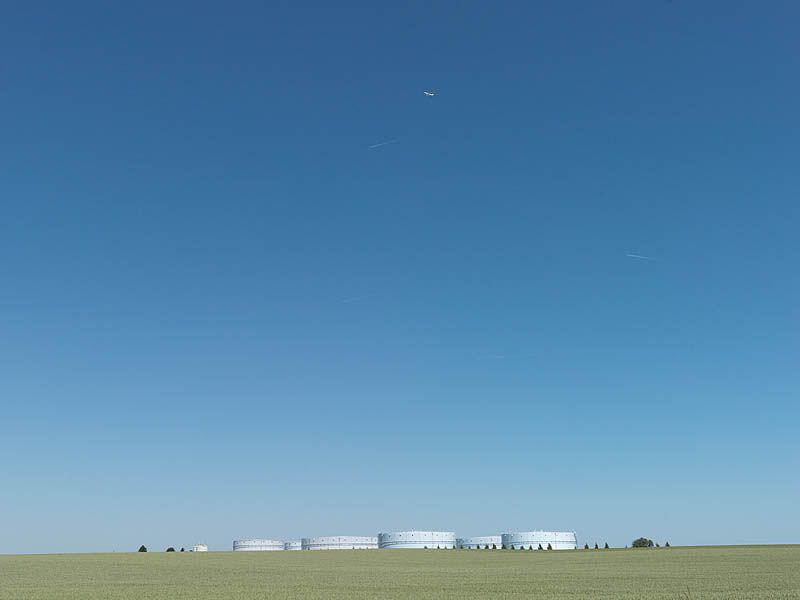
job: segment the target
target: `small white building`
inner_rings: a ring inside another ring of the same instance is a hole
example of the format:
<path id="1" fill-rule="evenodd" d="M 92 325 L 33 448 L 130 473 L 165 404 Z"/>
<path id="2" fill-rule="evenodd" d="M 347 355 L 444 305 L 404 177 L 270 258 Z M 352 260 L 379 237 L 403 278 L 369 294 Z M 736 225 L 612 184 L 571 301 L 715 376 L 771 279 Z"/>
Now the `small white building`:
<path id="1" fill-rule="evenodd" d="M 191 551 L 194 552 L 208 552 L 208 546 L 205 544 L 197 544 L 192 547 Z"/>

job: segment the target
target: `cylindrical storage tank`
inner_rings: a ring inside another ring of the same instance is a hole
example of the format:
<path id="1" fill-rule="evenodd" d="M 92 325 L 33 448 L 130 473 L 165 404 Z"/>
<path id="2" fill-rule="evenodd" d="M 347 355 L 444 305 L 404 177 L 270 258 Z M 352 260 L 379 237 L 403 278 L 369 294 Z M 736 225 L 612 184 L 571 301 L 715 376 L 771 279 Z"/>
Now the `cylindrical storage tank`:
<path id="1" fill-rule="evenodd" d="M 490 536 L 480 536 L 464 538 L 460 538 L 456 541 L 458 542 L 457 547 L 464 549 L 500 549 L 502 546 L 502 535 L 492 535 Z"/>
<path id="2" fill-rule="evenodd" d="M 284 550 L 284 541 L 265 539 L 246 539 L 244 540 L 235 540 L 233 543 L 233 551 L 280 551 Z"/>
<path id="3" fill-rule="evenodd" d="M 195 552 L 207 552 L 209 547 L 205 544 L 197 544 L 193 546 L 192 551 Z"/>
<path id="4" fill-rule="evenodd" d="M 502 544 L 505 549 L 530 549 L 537 550 L 541 544 L 542 549 L 547 549 L 549 544 L 553 550 L 573 550 L 577 548 L 577 540 L 575 532 L 532 531 L 524 532 L 506 533 L 502 534 Z"/>
<path id="5" fill-rule="evenodd" d="M 293 540 L 291 541 L 286 541 L 284 545 L 284 549 L 288 551 L 297 551 L 302 549 L 302 544 L 301 540 Z"/>
<path id="6" fill-rule="evenodd" d="M 379 547 L 388 549 L 395 548 L 406 548 L 451 549 L 456 547 L 456 537 L 454 532 L 428 531 L 402 531 L 400 532 L 379 533 L 378 538 L 378 543 Z"/>
<path id="7" fill-rule="evenodd" d="M 323 537 L 303 538 L 301 542 L 301 546 L 303 550 L 331 550 L 354 549 L 376 549 L 378 546 L 378 538 L 371 536 L 325 536 Z"/>

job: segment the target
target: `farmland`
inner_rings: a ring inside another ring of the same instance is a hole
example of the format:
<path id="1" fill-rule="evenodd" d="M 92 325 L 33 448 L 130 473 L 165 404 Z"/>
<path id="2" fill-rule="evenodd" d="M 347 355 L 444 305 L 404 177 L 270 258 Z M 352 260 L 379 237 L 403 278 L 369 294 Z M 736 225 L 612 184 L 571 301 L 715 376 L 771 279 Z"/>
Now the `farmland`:
<path id="1" fill-rule="evenodd" d="M 471 598 L 636 599 L 800 599 L 800 546 L 740 546 L 572 551 L 382 550 L 239 553 L 227 552 L 0 556 L 0 600 L 170 599 L 357 598 Z"/>

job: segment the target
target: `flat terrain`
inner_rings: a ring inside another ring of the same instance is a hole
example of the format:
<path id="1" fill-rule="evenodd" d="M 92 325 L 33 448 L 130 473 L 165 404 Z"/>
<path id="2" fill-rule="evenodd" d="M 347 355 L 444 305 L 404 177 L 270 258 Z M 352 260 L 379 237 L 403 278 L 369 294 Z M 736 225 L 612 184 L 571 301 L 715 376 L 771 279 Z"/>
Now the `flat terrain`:
<path id="1" fill-rule="evenodd" d="M 660 599 L 800 599 L 800 546 L 741 546 L 583 551 L 378 550 L 241 553 L 176 553 L 0 556 L 0 599 L 29 600 L 76 599 L 233 599 L 242 600 L 272 598 L 451 598 Z"/>

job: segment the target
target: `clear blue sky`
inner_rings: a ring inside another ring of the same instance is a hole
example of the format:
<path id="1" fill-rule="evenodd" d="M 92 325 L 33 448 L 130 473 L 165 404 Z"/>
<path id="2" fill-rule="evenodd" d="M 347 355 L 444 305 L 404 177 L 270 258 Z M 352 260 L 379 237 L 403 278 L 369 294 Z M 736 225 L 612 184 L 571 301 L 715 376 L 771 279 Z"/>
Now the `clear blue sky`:
<path id="1" fill-rule="evenodd" d="M 800 280 L 798 9 L 796 2 L 628 2 L 313 2 L 5 3 L 0 16 L 0 552 L 127 550 L 204 542 L 220 550 L 242 536 L 283 538 L 413 528 L 454 530 L 465 536 L 535 528 L 576 529 L 580 540 L 621 545 L 640 535 L 675 544 L 799 542 Z"/>

